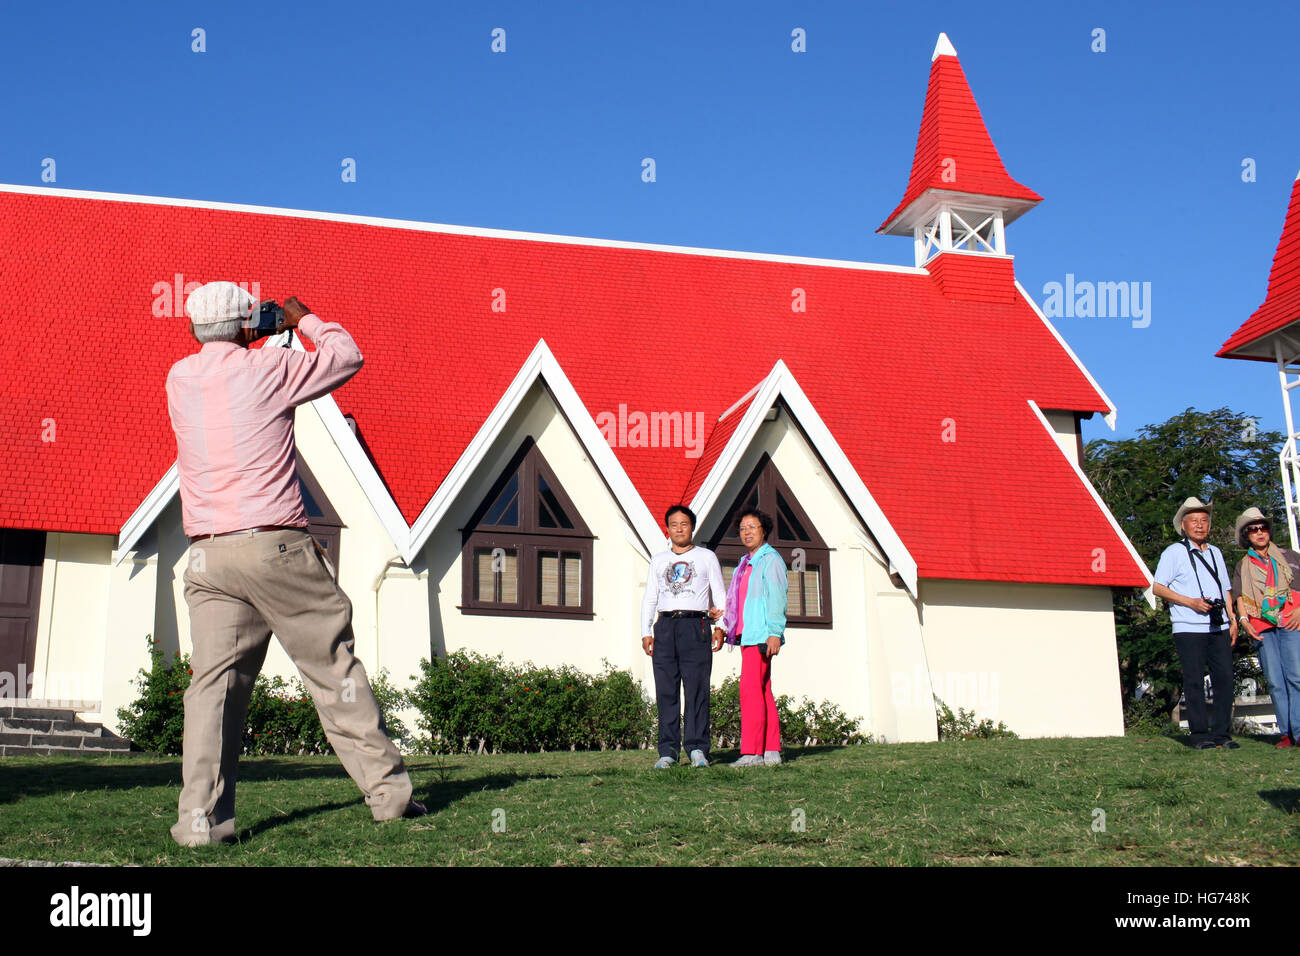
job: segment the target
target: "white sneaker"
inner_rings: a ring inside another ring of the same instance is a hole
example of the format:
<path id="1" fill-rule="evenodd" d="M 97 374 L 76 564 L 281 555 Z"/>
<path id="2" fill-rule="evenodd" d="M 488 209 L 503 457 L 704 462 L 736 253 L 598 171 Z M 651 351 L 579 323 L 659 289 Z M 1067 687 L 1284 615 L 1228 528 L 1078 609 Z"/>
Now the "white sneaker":
<path id="1" fill-rule="evenodd" d="M 781 751 L 765 751 L 763 758 L 763 763 L 767 766 L 774 766 L 782 763 Z"/>
<path id="2" fill-rule="evenodd" d="M 675 762 L 674 758 L 670 756 L 663 756 L 665 757 L 660 757 L 653 767 L 656 769 L 666 769 L 671 767 Z"/>
<path id="3" fill-rule="evenodd" d="M 764 757 L 759 755 L 744 755 L 738 760 L 732 763 L 730 766 L 740 768 L 747 767 L 760 766 L 764 766 Z"/>
<path id="4" fill-rule="evenodd" d="M 697 768 L 709 766 L 709 762 L 701 750 L 693 750 L 690 754 L 690 758 L 692 766 Z"/>

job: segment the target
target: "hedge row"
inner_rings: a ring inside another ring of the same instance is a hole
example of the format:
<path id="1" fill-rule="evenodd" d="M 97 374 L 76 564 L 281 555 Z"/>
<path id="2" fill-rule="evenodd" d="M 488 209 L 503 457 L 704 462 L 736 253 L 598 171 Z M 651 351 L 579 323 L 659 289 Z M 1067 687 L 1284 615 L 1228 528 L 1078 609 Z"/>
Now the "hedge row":
<path id="1" fill-rule="evenodd" d="M 656 742 L 656 706 L 629 673 L 609 667 L 594 677 L 571 667 L 541 668 L 468 652 L 455 652 L 446 657 L 420 661 L 421 673 L 412 691 L 395 690 L 384 671 L 370 680 L 388 732 L 404 753 L 482 753 L 653 748 Z M 257 676 L 250 702 L 242 753 L 252 755 L 332 753 L 314 705 L 300 682 Z M 169 667 L 155 641 L 148 637 L 151 667 L 135 680 L 141 696 L 129 707 L 117 711 L 123 734 L 144 750 L 180 755 L 183 737 L 183 698 L 190 679 L 189 658 L 176 652 Z M 857 731 L 858 721 L 827 701 L 817 705 L 805 698 L 797 705 L 783 695 L 776 702 L 786 745 L 847 745 L 871 740 Z M 738 681 L 732 677 L 711 692 L 711 732 L 716 748 L 737 747 L 741 735 Z M 413 737 L 395 715 L 408 707 L 417 710 L 419 737 Z"/>
<path id="2" fill-rule="evenodd" d="M 320 722 L 316 709 L 301 681 L 295 678 L 291 684 L 280 677 L 269 678 L 258 675 L 251 695 L 241 751 L 244 755 L 333 754 Z M 183 698 L 192 674 L 189 656 L 175 652 L 170 666 L 150 634 L 147 638 L 151 663 L 149 671 L 141 670 L 134 683 L 141 693 L 129 708 L 120 708 L 117 713 L 123 735 L 141 749 L 157 753 L 181 755 L 184 723 Z M 389 684 L 386 672 L 371 678 L 371 686 L 385 718 L 387 734 L 401 746 L 410 746 L 410 736 L 395 714 L 406 706 L 404 695 Z"/>

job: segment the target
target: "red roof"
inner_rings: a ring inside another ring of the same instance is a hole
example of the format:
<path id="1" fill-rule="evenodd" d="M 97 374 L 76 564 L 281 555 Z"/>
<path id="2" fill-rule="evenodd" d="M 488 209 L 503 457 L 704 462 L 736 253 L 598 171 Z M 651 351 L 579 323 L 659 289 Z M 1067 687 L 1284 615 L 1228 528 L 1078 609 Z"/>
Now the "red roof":
<path id="1" fill-rule="evenodd" d="M 0 526 L 115 535 L 176 459 L 163 385 L 171 364 L 198 349 L 183 318 L 154 318 L 150 308 L 177 272 L 188 282 L 259 280 L 263 298 L 297 294 L 324 318 L 339 321 L 354 335 L 367 361 L 361 373 L 333 394 L 342 411 L 351 415 L 408 525 L 420 513 L 542 337 L 593 417 L 625 403 L 630 410 L 702 413 L 709 427 L 782 358 L 916 561 L 921 577 L 1145 586 L 1146 578 L 1030 407 L 1107 412 L 1108 405 L 1023 297 L 1005 291 L 1011 277 L 1003 260 L 969 257 L 965 271 L 985 269 L 1004 294 L 986 296 L 967 275 L 964 298 L 945 293 L 930 275 L 913 269 L 791 262 L 573 242 L 465 234 L 289 215 L 32 192 L 0 192 L 0 311 L 0 360 L 7 385 L 0 400 L 0 447 L 3 451 Z M 615 448 L 614 452 L 653 516 L 684 498 L 700 461 L 679 448 Z M 712 357 L 710 369 L 675 372 L 668 354 Z M 789 314 L 790 289 L 804 288 L 809 312 Z M 1096 547 L 1109 554 L 1106 572 L 1092 572 Z M 505 289 L 507 312 L 492 311 L 496 289 Z M 955 441 L 942 440 L 947 419 L 955 423 Z M 722 442 L 705 440 L 715 458 Z M 52 421 L 55 441 L 42 440 Z"/>
<path id="2" fill-rule="evenodd" d="M 1041 196 L 1011 178 L 1004 166 L 985 125 L 956 54 L 940 52 L 953 49 L 942 34 L 932 64 L 919 134 L 908 186 L 903 199 L 877 231 L 883 231 L 910 205 L 930 189 L 1020 200 L 1032 203 L 1041 201 Z"/>
<path id="3" fill-rule="evenodd" d="M 1300 319 L 1300 177 L 1293 186 L 1290 202 L 1270 273 L 1265 301 L 1239 329 L 1227 340 L 1216 354 L 1220 357 L 1251 358 L 1268 361 L 1275 361 L 1271 348 L 1261 348 L 1260 339 L 1287 326 Z M 1230 354 L 1253 346 L 1256 355 Z"/>
<path id="4" fill-rule="evenodd" d="M 723 417 L 712 425 L 700 456 L 695 465 L 680 500 L 687 503 L 692 501 L 702 486 L 723 450 L 751 405 L 757 391 L 757 385 L 732 409 L 725 412 Z"/>

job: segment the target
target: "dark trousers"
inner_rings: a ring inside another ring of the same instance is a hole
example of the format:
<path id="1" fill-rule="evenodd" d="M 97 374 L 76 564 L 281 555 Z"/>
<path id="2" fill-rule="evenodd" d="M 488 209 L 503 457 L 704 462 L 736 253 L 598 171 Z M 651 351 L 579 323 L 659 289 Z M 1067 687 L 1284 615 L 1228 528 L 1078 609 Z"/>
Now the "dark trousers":
<path id="1" fill-rule="evenodd" d="M 1230 739 L 1229 730 L 1235 691 L 1231 648 L 1229 631 L 1210 634 L 1173 634 L 1181 664 L 1189 730 L 1192 744 L 1208 741 L 1219 743 Z M 1204 675 L 1208 663 L 1214 697 L 1212 720 L 1207 711 L 1204 689 Z"/>
<path id="2" fill-rule="evenodd" d="M 654 625 L 653 667 L 659 722 L 658 754 L 677 759 L 681 737 L 681 706 L 679 692 L 681 684 L 685 685 L 685 749 L 687 753 L 699 749 L 707 755 L 709 748 L 709 716 L 712 655 L 710 630 L 703 618 L 672 618 L 662 614 Z"/>

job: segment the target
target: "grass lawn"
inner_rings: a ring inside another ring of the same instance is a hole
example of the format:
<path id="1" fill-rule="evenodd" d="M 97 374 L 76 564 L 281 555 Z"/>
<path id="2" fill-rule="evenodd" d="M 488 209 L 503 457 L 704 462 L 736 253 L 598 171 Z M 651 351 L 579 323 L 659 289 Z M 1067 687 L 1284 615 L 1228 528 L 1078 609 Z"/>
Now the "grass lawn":
<path id="1" fill-rule="evenodd" d="M 410 758 L 407 763 L 428 817 L 375 824 L 352 782 L 333 757 L 243 759 L 236 812 L 243 842 L 235 846 L 185 849 L 173 845 L 167 829 L 176 819 L 181 773 L 180 758 L 3 758 L 0 762 L 0 857 L 152 865 L 697 865 L 701 864 L 822 865 L 1068 864 L 1101 865 L 1296 864 L 1300 858 L 1300 752 L 1276 751 L 1268 741 L 1240 738 L 1241 750 L 1196 752 L 1171 739 L 993 740 L 790 750 L 782 767 L 652 770 L 654 754 L 648 751 Z M 1095 808 L 1104 811 L 1105 832 L 1094 830 Z"/>

